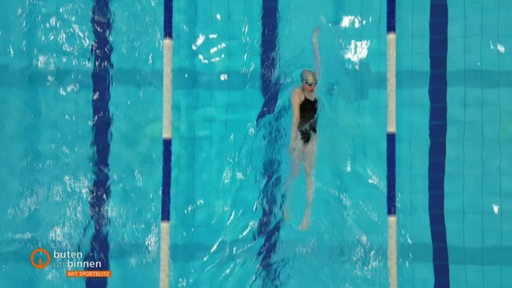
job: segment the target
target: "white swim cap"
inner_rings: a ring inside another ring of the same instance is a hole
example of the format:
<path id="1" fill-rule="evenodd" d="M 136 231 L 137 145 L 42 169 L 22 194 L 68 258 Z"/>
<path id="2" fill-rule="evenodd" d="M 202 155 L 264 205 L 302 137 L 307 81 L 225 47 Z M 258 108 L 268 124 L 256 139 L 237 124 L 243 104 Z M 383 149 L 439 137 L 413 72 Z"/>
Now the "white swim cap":
<path id="1" fill-rule="evenodd" d="M 305 81 L 309 83 L 317 83 L 317 79 L 315 73 L 313 71 L 306 69 L 307 70 L 303 70 L 303 72 L 301 74 L 301 80 Z"/>

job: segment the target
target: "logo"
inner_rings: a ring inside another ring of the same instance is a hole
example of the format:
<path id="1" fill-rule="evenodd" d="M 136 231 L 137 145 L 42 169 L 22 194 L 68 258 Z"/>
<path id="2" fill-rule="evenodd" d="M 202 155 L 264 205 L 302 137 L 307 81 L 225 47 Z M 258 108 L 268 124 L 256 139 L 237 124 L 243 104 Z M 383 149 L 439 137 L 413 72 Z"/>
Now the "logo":
<path id="1" fill-rule="evenodd" d="M 84 260 L 84 256 L 82 252 L 68 251 L 60 251 L 53 250 L 53 256 L 44 248 L 38 248 L 33 250 L 30 256 L 30 261 L 33 266 L 38 269 L 43 269 L 50 265 L 53 257 L 53 263 L 52 267 L 57 269 L 62 268 L 66 268 L 66 276 L 72 278 L 81 277 L 85 278 L 98 277 L 104 278 L 107 277 L 111 277 L 112 273 L 110 270 L 102 270 L 103 264 L 101 261 L 91 260 Z"/>
<path id="2" fill-rule="evenodd" d="M 39 269 L 43 269 L 49 265 L 51 260 L 50 254 L 46 249 L 42 248 L 36 248 L 31 254 L 30 259 L 31 263 L 35 268 Z M 39 260 L 37 264 L 35 261 L 35 255 L 39 253 L 43 253 L 46 258 L 46 262 L 43 264 L 42 258 L 37 259 Z"/>

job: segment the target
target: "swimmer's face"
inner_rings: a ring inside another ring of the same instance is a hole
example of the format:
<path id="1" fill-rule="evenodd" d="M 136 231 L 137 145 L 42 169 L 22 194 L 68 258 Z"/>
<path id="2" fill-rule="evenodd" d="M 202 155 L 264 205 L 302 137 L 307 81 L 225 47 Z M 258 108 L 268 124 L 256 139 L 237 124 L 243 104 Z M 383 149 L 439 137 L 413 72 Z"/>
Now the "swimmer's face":
<path id="1" fill-rule="evenodd" d="M 310 92 L 314 91 L 315 87 L 316 87 L 317 83 L 316 81 L 312 82 L 309 81 L 304 79 L 303 81 L 302 79 L 302 84 L 303 88 L 307 91 L 311 91 Z"/>

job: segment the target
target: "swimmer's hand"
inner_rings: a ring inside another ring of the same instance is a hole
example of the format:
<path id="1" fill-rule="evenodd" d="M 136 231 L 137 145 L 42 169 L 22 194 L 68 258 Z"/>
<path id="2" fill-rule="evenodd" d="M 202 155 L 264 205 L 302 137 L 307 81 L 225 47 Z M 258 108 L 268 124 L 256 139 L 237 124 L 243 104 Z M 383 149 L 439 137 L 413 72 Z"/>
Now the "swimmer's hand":
<path id="1" fill-rule="evenodd" d="M 297 135 L 294 139 L 290 142 L 289 151 L 293 156 L 295 156 L 299 148 L 300 142 L 299 143 L 300 139 Z"/>
<path id="2" fill-rule="evenodd" d="M 294 155 L 296 150 L 296 144 L 292 142 L 289 147 L 289 150 L 290 154 Z"/>
<path id="3" fill-rule="evenodd" d="M 318 25 L 317 28 L 316 26 L 313 32 L 313 36 L 312 40 L 313 42 L 317 42 L 317 40 L 320 28 Z"/>
<path id="4" fill-rule="evenodd" d="M 298 133 L 294 133 L 292 130 L 291 140 L 290 138 L 289 152 L 293 155 L 294 155 L 297 149 L 299 141 L 300 141 Z"/>

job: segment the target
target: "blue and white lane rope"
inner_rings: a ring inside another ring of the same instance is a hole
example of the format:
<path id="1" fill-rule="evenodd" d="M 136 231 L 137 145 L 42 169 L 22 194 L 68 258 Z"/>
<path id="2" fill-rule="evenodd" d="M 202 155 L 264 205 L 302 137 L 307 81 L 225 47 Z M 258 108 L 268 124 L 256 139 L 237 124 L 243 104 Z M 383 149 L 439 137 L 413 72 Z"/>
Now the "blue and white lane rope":
<path id="1" fill-rule="evenodd" d="M 388 269 L 389 287 L 396 288 L 398 284 L 397 277 L 397 238 L 396 234 L 397 228 L 396 205 L 396 25 L 395 21 L 396 17 L 396 0 L 388 0 L 387 3 L 387 202 L 388 224 Z"/>
<path id="2" fill-rule="evenodd" d="M 170 216 L 171 194 L 172 155 L 172 55 L 173 51 L 172 28 L 172 11 L 173 5 L 172 0 L 166 0 L 164 3 L 164 31 L 163 52 L 164 56 L 163 69 L 163 127 L 162 131 L 163 145 L 162 179 L 161 222 L 160 260 L 160 287 L 165 288 L 170 287 Z"/>

